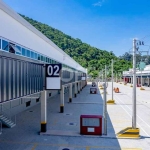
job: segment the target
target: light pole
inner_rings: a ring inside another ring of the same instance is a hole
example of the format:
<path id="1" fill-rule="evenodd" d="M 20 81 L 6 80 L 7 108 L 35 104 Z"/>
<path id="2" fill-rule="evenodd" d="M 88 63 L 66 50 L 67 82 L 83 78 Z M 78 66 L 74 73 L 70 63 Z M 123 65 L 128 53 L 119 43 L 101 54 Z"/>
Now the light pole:
<path id="1" fill-rule="evenodd" d="M 113 69 L 113 58 L 112 60 L 112 101 L 113 99 L 113 83 L 114 79 L 113 78 L 114 78 Z"/>

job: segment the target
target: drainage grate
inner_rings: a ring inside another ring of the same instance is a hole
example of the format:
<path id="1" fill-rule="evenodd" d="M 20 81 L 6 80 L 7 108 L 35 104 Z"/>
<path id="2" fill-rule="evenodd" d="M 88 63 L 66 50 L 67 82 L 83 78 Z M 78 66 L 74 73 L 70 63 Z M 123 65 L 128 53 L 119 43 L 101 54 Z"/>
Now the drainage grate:
<path id="1" fill-rule="evenodd" d="M 70 147 L 61 147 L 57 150 L 74 150 L 74 148 Z"/>
<path id="2" fill-rule="evenodd" d="M 71 113 L 67 113 L 63 115 L 69 116 L 73 115 Z"/>
<path id="3" fill-rule="evenodd" d="M 67 125 L 72 126 L 77 126 L 77 123 L 67 123 Z"/>

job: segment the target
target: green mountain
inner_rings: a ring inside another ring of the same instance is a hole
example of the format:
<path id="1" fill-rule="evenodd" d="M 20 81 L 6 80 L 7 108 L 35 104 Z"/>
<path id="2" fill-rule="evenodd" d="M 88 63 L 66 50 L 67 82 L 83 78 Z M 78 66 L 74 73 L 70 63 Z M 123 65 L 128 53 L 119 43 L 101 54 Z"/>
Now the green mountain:
<path id="1" fill-rule="evenodd" d="M 104 69 L 104 66 L 105 64 L 110 66 L 111 59 L 113 59 L 116 61 L 114 65 L 114 70 L 116 73 L 121 72 L 130 68 L 131 68 L 131 62 L 115 56 L 113 52 L 109 52 L 105 50 L 101 50 L 97 48 L 93 47 L 88 44 L 82 42 L 80 39 L 76 38 L 77 39 L 70 37 L 72 36 L 67 35 L 60 31 L 45 24 L 32 19 L 23 15 L 20 15 L 25 19 L 37 29 L 41 32 L 48 38 L 52 41 L 59 47 L 75 60 L 81 65 L 86 68 L 88 68 L 88 72 L 94 77 L 96 77 L 101 69 Z"/>

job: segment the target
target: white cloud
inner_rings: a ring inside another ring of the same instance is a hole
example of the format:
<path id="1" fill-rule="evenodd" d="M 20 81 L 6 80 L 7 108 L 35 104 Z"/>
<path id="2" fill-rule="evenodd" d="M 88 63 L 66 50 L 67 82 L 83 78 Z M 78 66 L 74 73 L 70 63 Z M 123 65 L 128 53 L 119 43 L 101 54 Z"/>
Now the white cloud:
<path id="1" fill-rule="evenodd" d="M 98 2 L 93 4 L 93 6 L 97 6 L 101 7 L 102 5 L 105 1 L 106 0 L 100 0 L 102 1 L 98 1 Z"/>

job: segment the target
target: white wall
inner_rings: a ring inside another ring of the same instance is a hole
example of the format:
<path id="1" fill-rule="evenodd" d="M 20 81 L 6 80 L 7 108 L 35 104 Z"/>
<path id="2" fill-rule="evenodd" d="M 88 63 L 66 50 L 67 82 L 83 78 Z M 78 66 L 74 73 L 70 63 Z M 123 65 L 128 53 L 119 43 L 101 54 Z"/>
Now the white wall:
<path id="1" fill-rule="evenodd" d="M 24 25 L 24 19 L 23 22 L 21 17 L 17 14 L 13 15 L 18 19 L 15 19 L 8 14 L 9 13 L 7 9 L 5 12 L 5 6 L 4 9 L 1 5 L 0 10 L 0 36 L 4 37 L 17 43 L 23 45 L 21 46 L 26 46 L 26 47 L 31 49 L 48 56 L 54 59 L 55 60 L 82 71 L 85 72 L 85 69 L 76 62 L 67 56 L 66 55 L 65 60 L 63 60 L 64 52 L 61 52 L 57 46 L 51 45 L 38 35 L 37 33 L 30 30 L 26 27 L 24 26 L 25 24 L 29 26 L 32 28 L 26 21 Z M 11 10 L 10 11 L 11 13 Z"/>

